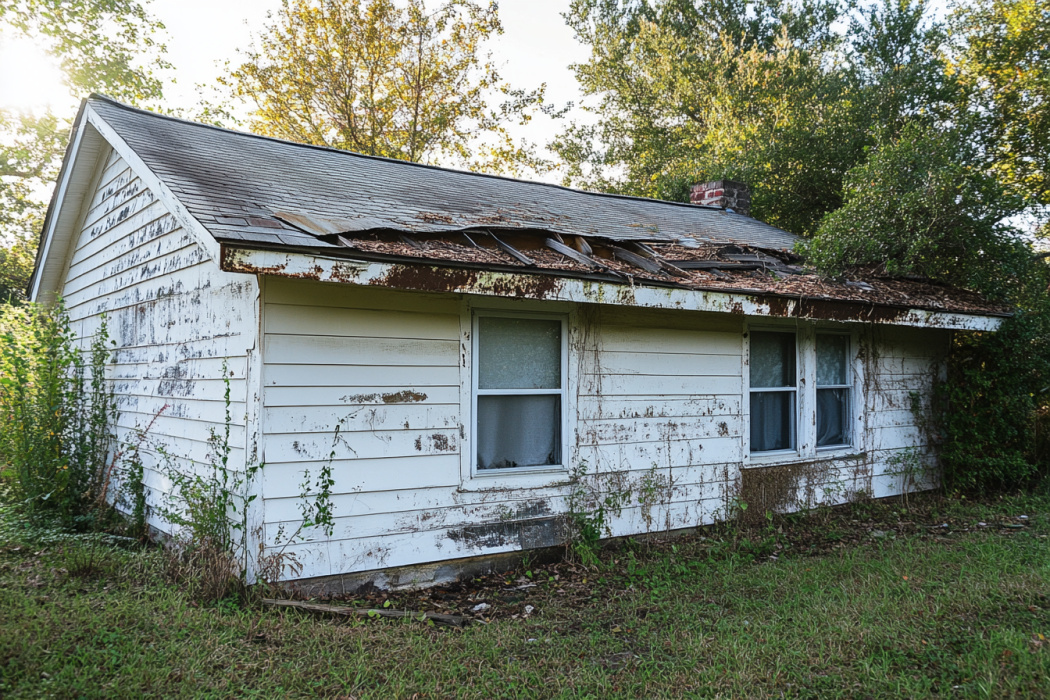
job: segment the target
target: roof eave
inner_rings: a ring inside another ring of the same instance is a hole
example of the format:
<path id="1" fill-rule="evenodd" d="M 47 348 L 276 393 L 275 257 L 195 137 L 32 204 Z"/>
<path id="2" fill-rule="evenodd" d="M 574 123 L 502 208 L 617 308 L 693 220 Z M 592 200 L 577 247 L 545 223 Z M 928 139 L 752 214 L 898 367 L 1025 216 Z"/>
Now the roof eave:
<path id="1" fill-rule="evenodd" d="M 526 298 L 567 302 L 602 304 L 780 318 L 795 318 L 842 322 L 859 322 L 958 330 L 996 331 L 1006 316 L 991 314 L 972 314 L 930 309 L 900 307 L 830 299 L 789 297 L 781 295 L 629 284 L 595 275 L 586 278 L 495 269 L 478 266 L 371 260 L 326 252 L 300 251 L 223 243 L 220 264 L 224 271 L 366 286 L 374 286 L 416 291 L 472 294 L 486 296 Z"/>

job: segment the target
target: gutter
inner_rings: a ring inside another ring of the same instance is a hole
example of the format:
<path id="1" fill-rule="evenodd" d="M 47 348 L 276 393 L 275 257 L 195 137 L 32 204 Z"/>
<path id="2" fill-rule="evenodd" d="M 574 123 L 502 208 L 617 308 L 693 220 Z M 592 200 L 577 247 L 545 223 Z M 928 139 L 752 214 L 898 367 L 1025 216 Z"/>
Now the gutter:
<path id="1" fill-rule="evenodd" d="M 560 273 L 442 261 L 440 265 L 396 256 L 368 255 L 355 251 L 352 256 L 340 254 L 331 248 L 319 249 L 245 245 L 226 242 L 221 244 L 220 265 L 224 271 L 366 286 L 374 286 L 416 291 L 519 298 L 769 317 L 869 323 L 974 331 L 995 331 L 1009 314 L 977 314 L 845 300 L 794 296 L 743 289 L 693 289 L 671 284 L 661 285 L 646 281 L 645 285 L 636 285 L 605 273 Z"/>

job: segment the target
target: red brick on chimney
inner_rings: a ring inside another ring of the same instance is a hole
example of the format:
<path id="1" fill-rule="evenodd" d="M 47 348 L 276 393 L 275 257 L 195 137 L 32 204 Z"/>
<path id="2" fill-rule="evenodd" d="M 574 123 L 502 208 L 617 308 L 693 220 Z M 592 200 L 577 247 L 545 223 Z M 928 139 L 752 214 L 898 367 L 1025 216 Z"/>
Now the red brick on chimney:
<path id="1" fill-rule="evenodd" d="M 690 203 L 709 206 L 714 206 L 731 209 L 738 214 L 749 216 L 751 199 L 749 186 L 743 183 L 729 180 L 719 180 L 694 184 L 691 189 L 690 196 Z"/>

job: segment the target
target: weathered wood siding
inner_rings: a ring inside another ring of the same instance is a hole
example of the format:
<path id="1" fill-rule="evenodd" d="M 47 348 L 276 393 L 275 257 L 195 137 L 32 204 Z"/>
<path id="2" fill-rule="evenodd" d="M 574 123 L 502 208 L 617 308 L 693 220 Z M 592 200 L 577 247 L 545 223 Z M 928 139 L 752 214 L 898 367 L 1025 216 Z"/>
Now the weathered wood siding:
<path id="1" fill-rule="evenodd" d="M 946 354 L 949 346 L 949 331 L 886 327 L 875 327 L 869 331 L 871 353 L 866 363 L 867 423 L 868 428 L 866 448 L 871 465 L 871 496 L 881 497 L 932 487 L 938 483 L 936 469 L 922 468 L 935 466 L 936 460 L 927 419 L 930 409 L 935 380 L 944 375 Z"/>
<path id="2" fill-rule="evenodd" d="M 320 531 L 303 532 L 285 551 L 296 556 L 304 566 L 303 576 L 317 576 L 470 555 L 446 537 L 448 526 L 487 519 L 486 513 L 464 506 L 456 491 L 460 484 L 460 304 L 453 298 L 269 279 L 264 286 L 263 329 L 264 345 L 263 400 L 265 541 L 277 552 L 298 529 L 305 471 L 313 482 L 330 459 L 335 479 L 332 500 L 336 517 L 335 529 L 329 542 Z"/>
<path id="3" fill-rule="evenodd" d="M 285 540 L 299 528 L 305 471 L 313 482 L 327 463 L 333 467 L 335 528 L 330 540 L 317 530 L 303 533 L 283 551 L 295 554 L 308 577 L 517 550 L 533 536 L 539 545 L 558 534 L 548 530 L 521 533 L 510 524 L 520 521 L 546 524 L 548 517 L 566 513 L 566 484 L 532 486 L 464 484 L 466 419 L 462 390 L 469 377 L 466 331 L 469 322 L 462 299 L 453 295 L 438 296 L 270 279 L 264 287 L 264 504 L 267 543 Z M 572 464 L 585 466 L 590 493 L 628 487 L 640 493 L 610 524 L 616 534 L 698 525 L 723 501 L 731 466 L 740 464 L 740 321 L 714 315 L 639 314 L 609 310 L 571 314 L 570 358 L 577 381 L 571 385 Z"/>
<path id="4" fill-rule="evenodd" d="M 306 578 L 499 553 L 555 541 L 560 533 L 549 524 L 567 512 L 570 492 L 586 501 L 619 491 L 629 498 L 606 522 L 613 536 L 706 525 L 733 512 L 735 502 L 773 488 L 781 490 L 767 506 L 784 509 L 846 500 L 861 492 L 881 496 L 899 492 L 902 482 L 891 457 L 924 443 L 917 433 L 909 392 L 927 392 L 943 348 L 942 332 L 861 329 L 854 338 L 855 373 L 865 379 L 854 400 L 861 402 L 858 448 L 801 464 L 747 464 L 743 316 L 548 304 L 546 310 L 569 314 L 569 463 L 579 477 L 576 487 L 557 477 L 470 478 L 469 460 L 470 309 L 461 295 L 434 295 L 272 278 L 263 287 L 263 413 L 265 539 L 271 551 L 295 555 Z M 335 524 L 331 538 L 319 530 L 300 530 L 303 502 L 325 465 L 332 466 Z M 778 473 L 787 477 L 783 483 L 750 477 Z"/>
<path id="5" fill-rule="evenodd" d="M 581 368 L 579 398 L 577 403 L 579 459 L 587 468 L 586 488 L 597 498 L 612 493 L 630 493 L 629 502 L 608 520 L 612 534 L 619 535 L 692 527 L 712 521 L 715 513 L 725 511 L 727 495 L 742 461 L 742 317 L 712 314 L 656 312 L 604 308 L 580 315 L 583 341 L 579 347 Z"/>
<path id="6" fill-rule="evenodd" d="M 258 296 L 256 278 L 220 272 L 191 235 L 179 226 L 167 207 L 148 189 L 119 155 L 112 151 L 99 165 L 93 195 L 86 205 L 77 239 L 69 257 L 61 293 L 74 328 L 85 339 L 98 331 L 105 313 L 111 338 L 116 341 L 110 373 L 118 402 L 117 434 L 119 443 L 131 442 L 135 428 L 153 424 L 144 452 L 149 502 L 155 507 L 171 488 L 152 446 L 163 444 L 172 458 L 171 466 L 183 470 L 198 468 L 209 460 L 208 438 L 212 430 L 223 433 L 226 412 L 223 364 L 229 374 L 232 464 L 239 469 L 253 440 L 244 427 L 250 408 L 247 395 L 248 377 L 258 334 Z M 154 512 L 149 523 L 164 532 L 170 528 Z"/>

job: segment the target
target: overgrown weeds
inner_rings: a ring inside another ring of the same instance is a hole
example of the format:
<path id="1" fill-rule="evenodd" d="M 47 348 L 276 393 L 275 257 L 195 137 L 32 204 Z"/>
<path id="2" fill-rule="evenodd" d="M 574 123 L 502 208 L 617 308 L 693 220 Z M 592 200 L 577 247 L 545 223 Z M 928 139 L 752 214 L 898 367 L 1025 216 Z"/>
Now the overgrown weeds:
<path id="1" fill-rule="evenodd" d="M 0 433 L 0 462 L 13 472 L 12 488 L 32 513 L 48 512 L 58 516 L 65 526 L 86 529 L 109 507 L 107 500 L 109 453 L 112 446 L 116 408 L 114 396 L 104 374 L 110 356 L 109 339 L 104 315 L 99 330 L 90 338 L 78 339 L 60 303 L 52 307 L 33 305 L 0 307 L 0 415 L 5 429 Z"/>
<path id="2" fill-rule="evenodd" d="M 185 586 L 196 599 L 209 602 L 221 600 L 232 595 L 244 595 L 247 591 L 250 550 L 248 539 L 248 508 L 257 496 L 250 488 L 262 465 L 246 465 L 240 469 L 230 462 L 233 449 L 230 439 L 233 418 L 231 414 L 231 387 L 228 367 L 224 361 L 222 371 L 224 386 L 225 420 L 221 429 L 210 431 L 208 463 L 199 468 L 176 462 L 163 445 L 154 445 L 154 450 L 161 458 L 164 470 L 172 485 L 162 512 L 162 517 L 181 531 L 169 544 L 168 575 Z"/>
<path id="3" fill-rule="evenodd" d="M 367 618 L 340 620 L 265 610 L 232 598 L 201 607 L 183 587 L 167 584 L 156 550 L 111 548 L 99 574 L 79 578 L 65 571 L 66 549 L 89 543 L 43 538 L 11 540 L 0 510 L 0 696 L 9 697 L 124 695 L 391 697 L 895 697 L 1044 697 L 1050 688 L 1049 501 L 1029 494 L 974 502 L 918 494 L 906 508 L 897 499 L 850 506 L 725 530 L 706 528 L 693 537 L 637 543 L 626 541 L 600 550 L 600 570 L 570 562 L 547 564 L 530 561 L 527 569 L 414 593 L 358 593 L 367 606 L 484 616 L 489 623 L 456 630 Z M 767 538 L 770 523 L 785 547 L 776 559 L 746 553 L 739 542 Z M 484 601 L 485 613 L 470 612 Z"/>

